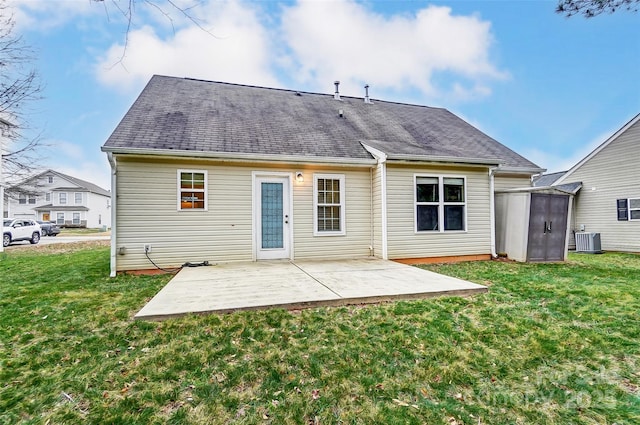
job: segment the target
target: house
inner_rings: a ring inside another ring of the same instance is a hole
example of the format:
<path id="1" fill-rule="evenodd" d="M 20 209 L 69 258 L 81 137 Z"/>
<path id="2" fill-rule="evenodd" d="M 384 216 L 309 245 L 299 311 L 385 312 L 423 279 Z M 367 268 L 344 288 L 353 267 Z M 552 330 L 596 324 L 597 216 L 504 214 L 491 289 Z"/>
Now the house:
<path id="1" fill-rule="evenodd" d="M 530 186 L 532 176 L 545 171 L 445 109 L 376 100 L 341 96 L 338 81 L 333 95 L 160 76 L 153 77 L 103 146 L 112 167 L 112 189 L 113 199 L 111 272 L 154 268 L 150 260 L 162 268 L 197 261 L 253 261 L 267 259 L 295 259 L 375 257 L 409 262 L 451 258 L 460 259 L 490 258 L 495 250 L 493 188 Z"/>
<path id="2" fill-rule="evenodd" d="M 573 232 L 590 232 L 599 233 L 602 250 L 640 252 L 640 170 L 638 166 L 640 143 L 640 114 L 638 114 L 577 164 L 553 182 L 551 186 L 556 187 L 578 182 L 582 182 L 582 189 L 576 196 L 571 224 Z M 576 242 L 572 239 L 570 244 L 573 248 Z"/>
<path id="3" fill-rule="evenodd" d="M 6 206 L 5 217 L 28 218 L 45 221 L 55 221 L 58 225 L 66 227 L 82 227 L 95 228 L 111 226 L 111 213 L 110 209 L 111 193 L 92 183 L 49 169 L 30 178 L 19 184 L 6 189 Z"/>

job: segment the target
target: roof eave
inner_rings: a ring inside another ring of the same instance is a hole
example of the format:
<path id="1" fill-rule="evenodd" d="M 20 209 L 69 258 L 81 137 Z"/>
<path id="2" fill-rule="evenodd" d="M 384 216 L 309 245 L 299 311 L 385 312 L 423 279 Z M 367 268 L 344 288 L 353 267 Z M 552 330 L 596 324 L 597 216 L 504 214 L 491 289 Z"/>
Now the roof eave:
<path id="1" fill-rule="evenodd" d="M 330 164 L 348 166 L 374 166 L 378 162 L 372 158 L 353 158 L 331 157 L 324 157 L 296 155 L 266 154 L 227 152 L 187 151 L 183 150 L 163 149 L 126 148 L 102 146 L 101 151 L 124 155 L 135 155 L 190 158 L 201 159 L 216 159 L 231 162 L 244 162 L 253 163 L 257 162 L 282 163 L 299 163 Z"/>
<path id="2" fill-rule="evenodd" d="M 495 174 L 518 174 L 529 175 L 545 173 L 546 169 L 538 167 L 524 167 L 504 166 L 500 166 L 495 170 Z"/>

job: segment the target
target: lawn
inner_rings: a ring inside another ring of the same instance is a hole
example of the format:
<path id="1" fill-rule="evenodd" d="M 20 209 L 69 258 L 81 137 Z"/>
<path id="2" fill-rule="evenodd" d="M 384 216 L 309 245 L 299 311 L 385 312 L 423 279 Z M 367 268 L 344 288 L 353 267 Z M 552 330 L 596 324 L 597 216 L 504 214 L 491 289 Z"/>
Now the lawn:
<path id="1" fill-rule="evenodd" d="M 377 305 L 311 309 L 293 312 L 279 310 L 187 317 L 159 322 L 132 321 L 133 314 L 169 280 L 168 276 L 120 276 L 108 279 L 108 248 L 83 246 L 78 249 L 71 245 L 58 248 L 11 250 L 0 258 L 0 424 L 26 423 L 41 424 L 105 423 L 139 424 L 158 423 L 187 424 L 373 424 L 639 424 L 640 420 L 640 256 L 620 254 L 572 255 L 568 264 L 522 264 L 491 262 L 428 266 L 432 270 L 489 285 L 489 293 L 469 298 L 444 298 Z"/>

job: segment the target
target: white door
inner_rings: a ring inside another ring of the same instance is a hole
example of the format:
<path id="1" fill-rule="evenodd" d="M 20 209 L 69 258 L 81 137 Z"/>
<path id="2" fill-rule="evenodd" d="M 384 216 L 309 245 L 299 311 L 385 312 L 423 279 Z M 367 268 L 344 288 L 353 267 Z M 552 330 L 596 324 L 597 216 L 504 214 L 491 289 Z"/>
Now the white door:
<path id="1" fill-rule="evenodd" d="M 290 180 L 290 176 L 256 176 L 254 193 L 255 217 L 254 233 L 256 240 L 256 259 L 285 259 L 290 258 L 291 231 Z"/>

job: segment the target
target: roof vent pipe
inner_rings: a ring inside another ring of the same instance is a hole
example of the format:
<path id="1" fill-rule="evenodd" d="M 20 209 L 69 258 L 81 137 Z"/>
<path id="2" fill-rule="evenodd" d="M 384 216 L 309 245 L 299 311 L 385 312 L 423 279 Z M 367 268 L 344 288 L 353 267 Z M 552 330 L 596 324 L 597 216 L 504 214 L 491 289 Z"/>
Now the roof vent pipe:
<path id="1" fill-rule="evenodd" d="M 338 80 L 334 81 L 335 87 L 334 99 L 339 100 L 340 100 L 339 87 L 340 81 L 336 81 Z"/>
<path id="2" fill-rule="evenodd" d="M 367 84 L 364 86 L 365 90 L 365 95 L 364 102 L 370 105 L 371 101 L 369 97 L 369 85 Z"/>

